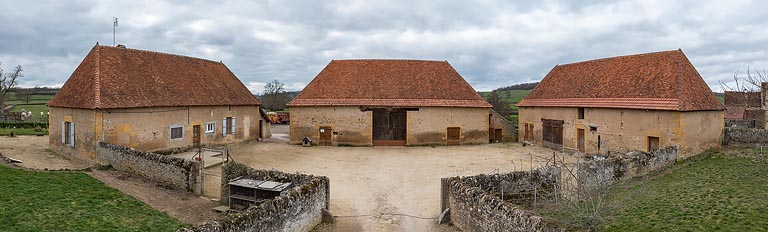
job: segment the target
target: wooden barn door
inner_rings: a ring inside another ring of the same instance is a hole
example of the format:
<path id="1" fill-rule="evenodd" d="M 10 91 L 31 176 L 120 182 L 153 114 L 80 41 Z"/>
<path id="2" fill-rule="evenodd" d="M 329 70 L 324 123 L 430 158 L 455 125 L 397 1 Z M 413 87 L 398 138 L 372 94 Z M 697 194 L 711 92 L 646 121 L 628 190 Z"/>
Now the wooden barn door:
<path id="1" fill-rule="evenodd" d="M 382 109 L 373 109 L 373 140 L 374 146 L 402 146 L 406 144 L 406 124 L 407 126 L 406 111 L 396 109 L 392 110 Z"/>
<path id="2" fill-rule="evenodd" d="M 542 126 L 543 142 L 544 146 L 556 149 L 563 149 L 563 127 L 564 121 L 562 120 L 542 119 Z"/>
<path id="3" fill-rule="evenodd" d="M 503 136 L 502 129 L 494 129 L 494 136 L 495 142 L 502 142 L 503 140 Z"/>
<path id="4" fill-rule="evenodd" d="M 448 127 L 447 130 L 447 145 L 460 145 L 460 141 L 461 129 L 458 127 Z"/>
<path id="5" fill-rule="evenodd" d="M 319 131 L 320 133 L 319 140 L 319 144 L 322 146 L 331 146 L 332 144 L 332 131 L 331 127 L 320 127 Z"/>

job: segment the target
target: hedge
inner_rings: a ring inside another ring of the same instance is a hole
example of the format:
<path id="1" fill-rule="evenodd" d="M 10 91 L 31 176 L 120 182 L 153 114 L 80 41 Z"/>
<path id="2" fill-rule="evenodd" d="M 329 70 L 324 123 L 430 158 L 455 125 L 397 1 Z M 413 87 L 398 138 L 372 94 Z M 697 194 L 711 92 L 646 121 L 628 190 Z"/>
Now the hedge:
<path id="1" fill-rule="evenodd" d="M 48 123 L 46 122 L 0 122 L 0 128 L 34 128 L 38 127 L 43 128 L 48 128 Z"/>

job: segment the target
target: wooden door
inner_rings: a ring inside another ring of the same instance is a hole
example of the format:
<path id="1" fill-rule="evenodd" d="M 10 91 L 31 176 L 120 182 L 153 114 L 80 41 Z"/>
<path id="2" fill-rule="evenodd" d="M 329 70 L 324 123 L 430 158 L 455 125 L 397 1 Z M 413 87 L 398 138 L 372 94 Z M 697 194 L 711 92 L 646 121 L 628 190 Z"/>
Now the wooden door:
<path id="1" fill-rule="evenodd" d="M 406 139 L 407 111 L 398 109 L 373 109 L 373 142 L 374 146 L 402 146 L 406 144 Z"/>
<path id="2" fill-rule="evenodd" d="M 320 133 L 319 140 L 319 144 L 322 146 L 331 146 L 332 144 L 332 129 L 329 127 L 320 127 L 319 131 Z"/>
<path id="3" fill-rule="evenodd" d="M 502 142 L 503 138 L 503 136 L 502 129 L 494 129 L 494 138 L 495 142 Z"/>
<path id="4" fill-rule="evenodd" d="M 447 145 L 460 145 L 460 139 L 461 129 L 458 127 L 448 127 L 447 130 Z"/>
<path id="5" fill-rule="evenodd" d="M 648 152 L 652 152 L 658 150 L 659 150 L 659 138 L 657 137 L 648 137 Z"/>
<path id="6" fill-rule="evenodd" d="M 263 138 L 263 133 L 262 128 L 263 130 L 263 123 L 262 125 L 263 120 L 259 120 L 258 133 L 258 138 Z"/>
<path id="7" fill-rule="evenodd" d="M 577 143 L 578 151 L 582 153 L 585 153 L 585 129 L 578 129 L 577 132 Z"/>
<path id="8" fill-rule="evenodd" d="M 201 139 L 201 126 L 199 125 L 193 125 L 193 145 L 197 147 L 198 146 L 200 145 Z"/>
<path id="9" fill-rule="evenodd" d="M 525 127 L 524 130 L 523 141 L 532 141 L 533 139 L 533 124 L 529 123 L 527 123 L 523 126 Z"/>

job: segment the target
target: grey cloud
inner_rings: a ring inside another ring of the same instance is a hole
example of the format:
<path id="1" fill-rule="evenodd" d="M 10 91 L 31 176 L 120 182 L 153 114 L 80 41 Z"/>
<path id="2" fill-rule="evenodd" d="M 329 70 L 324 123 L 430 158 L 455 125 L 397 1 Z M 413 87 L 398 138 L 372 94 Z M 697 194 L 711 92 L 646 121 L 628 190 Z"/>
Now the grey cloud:
<path id="1" fill-rule="evenodd" d="M 762 2 L 740 1 L 625 1 L 614 3 L 598 1 L 542 1 L 522 4 L 508 1 L 340 1 L 144 1 L 42 1 L 0 2 L 4 13 L 0 15 L 0 59 L 6 66 L 23 65 L 27 73 L 22 85 L 62 85 L 94 43 L 112 44 L 112 15 L 121 18 L 116 41 L 129 47 L 180 54 L 222 61 L 255 92 L 264 83 L 277 79 L 285 82 L 290 90 L 302 89 L 331 59 L 368 58 L 394 58 L 447 60 L 478 90 L 488 90 L 516 83 L 540 80 L 554 65 L 604 57 L 682 48 L 713 89 L 718 90 L 718 81 L 729 81 L 735 71 L 750 68 L 767 68 L 768 16 L 761 11 L 768 5 Z"/>

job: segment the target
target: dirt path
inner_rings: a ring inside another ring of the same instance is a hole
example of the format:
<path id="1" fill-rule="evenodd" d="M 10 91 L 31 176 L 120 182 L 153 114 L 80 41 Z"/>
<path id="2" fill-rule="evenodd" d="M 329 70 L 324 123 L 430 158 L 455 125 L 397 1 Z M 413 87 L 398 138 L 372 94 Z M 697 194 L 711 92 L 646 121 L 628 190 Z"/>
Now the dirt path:
<path id="1" fill-rule="evenodd" d="M 49 136 L 20 136 L 14 137 L 0 136 L 0 153 L 7 157 L 17 159 L 24 162 L 16 164 L 27 168 L 44 170 L 45 169 L 51 170 L 68 169 L 81 169 L 89 167 L 87 163 L 61 156 L 49 150 Z"/>
<path id="2" fill-rule="evenodd" d="M 297 172 L 328 176 L 331 180 L 331 211 L 337 218 L 337 224 L 320 226 L 316 231 L 456 231 L 448 226 L 436 226 L 433 219 L 439 215 L 440 193 L 440 177 L 472 175 L 497 171 L 505 172 L 525 170 L 542 165 L 552 159 L 553 151 L 545 148 L 537 147 L 524 147 L 514 144 L 498 144 L 452 147 L 301 147 L 273 141 L 240 145 L 231 150 L 236 161 L 245 163 L 254 168 L 269 169 L 273 168 L 287 172 Z"/>

